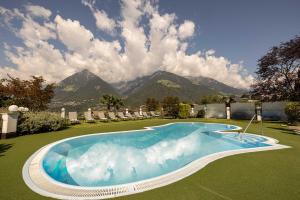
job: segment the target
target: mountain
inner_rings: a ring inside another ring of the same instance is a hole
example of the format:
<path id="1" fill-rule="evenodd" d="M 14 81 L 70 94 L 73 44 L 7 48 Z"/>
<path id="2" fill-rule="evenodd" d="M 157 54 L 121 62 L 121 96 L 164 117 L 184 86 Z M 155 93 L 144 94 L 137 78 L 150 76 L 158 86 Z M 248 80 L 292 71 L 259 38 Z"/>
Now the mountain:
<path id="1" fill-rule="evenodd" d="M 165 71 L 157 71 L 151 75 L 137 78 L 135 80 L 110 84 L 106 82 L 96 75 L 87 70 L 83 70 L 68 77 L 60 82 L 55 90 L 55 96 L 50 105 L 50 109 L 54 110 L 58 110 L 63 107 L 70 111 L 72 110 L 81 111 L 87 110 L 90 107 L 95 107 L 99 106 L 99 101 L 103 94 L 112 94 L 118 96 L 122 96 L 125 100 L 125 104 L 129 106 L 138 106 L 144 104 L 148 97 L 153 97 L 161 101 L 166 96 L 177 96 L 181 101 L 192 102 L 198 102 L 201 96 L 215 94 L 242 94 L 248 91 L 245 90 L 234 88 L 210 78 L 204 77 L 184 77 Z"/>
<path id="2" fill-rule="evenodd" d="M 189 79 L 169 72 L 162 71 L 158 71 L 153 74 L 149 76 L 145 76 L 126 83 L 120 83 L 114 85 L 119 91 L 123 96 L 127 97 L 125 101 L 125 104 L 135 106 L 143 104 L 148 97 L 154 97 L 159 100 L 161 100 L 166 96 L 177 96 L 182 101 L 193 102 L 198 101 L 201 96 L 212 94 L 217 94 L 218 92 L 205 86 L 200 85 L 192 83 Z"/>
<path id="3" fill-rule="evenodd" d="M 107 94 L 119 95 L 116 89 L 96 75 L 87 70 L 82 71 L 74 74 L 61 81 L 57 86 L 55 90 L 55 95 L 51 103 L 50 108 L 54 110 L 60 109 L 60 108 L 64 107 L 69 110 L 75 110 L 79 111 L 86 110 L 90 107 L 96 106 L 99 102 L 102 95 Z"/>
<path id="4" fill-rule="evenodd" d="M 248 91 L 244 89 L 240 89 L 229 86 L 214 79 L 206 77 L 198 76 L 200 77 L 192 77 L 188 76 L 190 77 L 185 77 L 187 78 L 193 82 L 195 84 L 205 86 L 213 90 L 215 90 L 221 93 L 222 94 L 242 95 L 243 94 L 248 92 Z"/>

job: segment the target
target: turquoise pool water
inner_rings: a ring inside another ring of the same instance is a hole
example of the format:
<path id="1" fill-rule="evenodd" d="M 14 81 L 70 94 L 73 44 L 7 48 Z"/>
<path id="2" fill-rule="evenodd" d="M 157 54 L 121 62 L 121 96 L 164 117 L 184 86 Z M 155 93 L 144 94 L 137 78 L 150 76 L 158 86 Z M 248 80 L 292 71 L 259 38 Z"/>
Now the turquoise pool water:
<path id="1" fill-rule="evenodd" d="M 238 127 L 231 125 L 203 123 L 174 123 L 166 125 L 138 131 L 122 132 L 110 134 L 97 134 L 74 138 L 60 142 L 55 145 L 47 152 L 42 161 L 42 168 L 48 176 L 57 181 L 69 185 L 89 187 L 109 186 L 130 183 L 160 176 L 179 169 L 192 162 L 207 155 L 224 151 L 258 147 L 271 146 L 265 143 L 268 139 L 254 135 L 244 135 L 241 141 L 237 133 L 228 133 L 224 134 L 216 132 L 237 129 Z"/>

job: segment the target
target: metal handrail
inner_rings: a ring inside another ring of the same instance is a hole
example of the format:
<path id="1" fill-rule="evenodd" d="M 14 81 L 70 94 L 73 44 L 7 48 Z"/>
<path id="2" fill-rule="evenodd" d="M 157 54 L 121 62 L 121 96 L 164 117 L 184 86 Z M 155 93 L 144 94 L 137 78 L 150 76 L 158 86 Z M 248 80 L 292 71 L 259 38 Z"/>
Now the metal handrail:
<path id="1" fill-rule="evenodd" d="M 240 131 L 239 137 L 240 135 L 240 139 L 242 139 L 242 134 L 245 134 L 247 130 L 256 116 L 256 113 L 251 119 L 250 121 L 242 133 Z"/>

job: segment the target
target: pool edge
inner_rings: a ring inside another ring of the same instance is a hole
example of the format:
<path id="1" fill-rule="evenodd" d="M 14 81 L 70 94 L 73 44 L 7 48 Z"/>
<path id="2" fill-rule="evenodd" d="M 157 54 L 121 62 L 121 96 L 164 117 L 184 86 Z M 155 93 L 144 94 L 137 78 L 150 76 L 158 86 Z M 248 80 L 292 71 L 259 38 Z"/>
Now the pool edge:
<path id="1" fill-rule="evenodd" d="M 195 173 L 210 163 L 214 161 L 228 156 L 246 153 L 289 148 L 289 146 L 278 144 L 279 141 L 270 137 L 247 133 L 248 134 L 254 135 L 266 138 L 271 146 L 250 148 L 246 149 L 230 150 L 211 154 L 198 159 L 179 169 L 164 175 L 153 178 L 127 184 L 93 188 L 81 187 L 77 186 L 73 187 L 64 187 L 68 184 L 58 184 L 55 182 L 46 178 L 43 181 L 49 182 L 45 185 L 50 185 L 50 188 L 42 188 L 37 185 L 35 178 L 30 175 L 29 168 L 33 165 L 37 165 L 36 161 L 32 164 L 33 160 L 38 156 L 42 159 L 44 155 L 39 155 L 56 144 L 73 138 L 84 137 L 80 136 L 68 138 L 51 143 L 42 147 L 29 157 L 23 166 L 22 173 L 23 179 L 26 185 L 32 190 L 40 195 L 60 199 L 74 199 L 78 200 L 87 199 L 106 199 L 138 193 L 150 190 L 171 184 L 189 176 Z M 170 123 L 158 126 L 146 127 L 143 129 L 134 131 L 148 130 L 153 128 L 151 127 L 157 127 L 164 126 L 175 123 Z M 45 178 L 43 173 L 40 173 L 37 182 L 42 181 L 41 177 Z M 129 131 L 119 131 L 117 132 L 107 132 L 103 134 L 111 134 L 116 133 L 127 132 Z M 60 194 L 57 192 L 48 192 L 54 189 L 60 188 Z M 234 126 L 240 129 L 240 127 L 233 125 Z M 223 133 L 221 130 L 217 132 Z M 100 135 L 104 133 L 96 133 Z M 88 134 L 92 136 L 96 134 Z M 65 194 L 69 192 L 69 196 Z M 81 195 L 74 195 L 79 194 Z"/>

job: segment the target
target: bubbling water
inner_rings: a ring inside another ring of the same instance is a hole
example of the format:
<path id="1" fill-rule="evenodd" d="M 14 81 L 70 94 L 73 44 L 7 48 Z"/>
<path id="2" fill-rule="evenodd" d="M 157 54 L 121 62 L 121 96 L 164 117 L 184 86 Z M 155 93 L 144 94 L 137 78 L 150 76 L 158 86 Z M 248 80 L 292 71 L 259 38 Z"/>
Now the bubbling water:
<path id="1" fill-rule="evenodd" d="M 134 177 L 146 177 L 156 173 L 161 170 L 167 161 L 176 160 L 182 156 L 188 156 L 197 150 L 200 138 L 198 134 L 194 133 L 180 139 L 163 141 L 159 142 L 152 146 L 142 149 L 140 149 L 133 147 L 124 146 L 112 143 L 97 143 L 92 146 L 83 154 L 81 154 L 81 149 L 79 148 L 70 151 L 66 160 L 66 167 L 71 177 L 80 185 L 93 185 L 101 183 L 99 182 L 113 181 L 117 177 L 118 181 L 122 182 L 134 179 Z"/>

